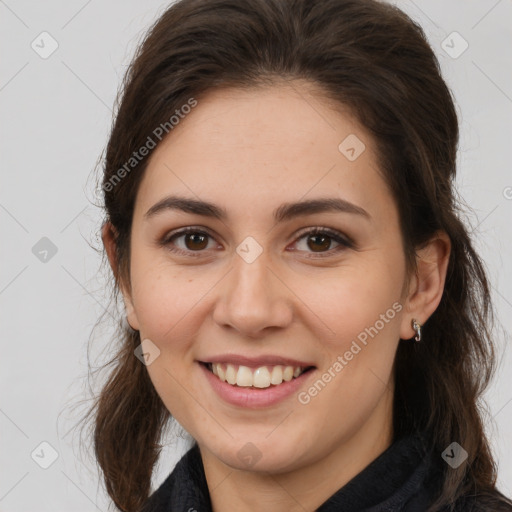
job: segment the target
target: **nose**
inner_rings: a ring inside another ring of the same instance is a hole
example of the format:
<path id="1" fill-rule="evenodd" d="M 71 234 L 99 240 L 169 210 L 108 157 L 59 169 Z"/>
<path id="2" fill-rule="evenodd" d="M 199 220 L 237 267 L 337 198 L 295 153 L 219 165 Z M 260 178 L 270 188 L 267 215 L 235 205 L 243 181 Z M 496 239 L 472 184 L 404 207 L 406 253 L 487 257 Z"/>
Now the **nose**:
<path id="1" fill-rule="evenodd" d="M 223 280 L 223 285 L 217 290 L 218 294 L 213 313 L 213 318 L 217 325 L 234 329 L 244 336 L 255 338 L 274 328 L 283 328 L 290 324 L 293 318 L 292 301 L 293 294 L 276 272 L 269 265 L 269 261 L 264 252 L 254 261 L 249 263 L 239 256 L 235 255 L 232 269 Z"/>

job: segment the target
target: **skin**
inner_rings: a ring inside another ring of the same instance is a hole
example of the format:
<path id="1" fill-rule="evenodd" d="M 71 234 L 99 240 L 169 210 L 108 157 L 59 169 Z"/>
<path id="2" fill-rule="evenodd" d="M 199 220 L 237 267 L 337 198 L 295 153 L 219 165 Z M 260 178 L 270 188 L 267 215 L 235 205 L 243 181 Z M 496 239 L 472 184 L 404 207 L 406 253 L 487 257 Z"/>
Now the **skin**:
<path id="1" fill-rule="evenodd" d="M 314 510 L 386 449 L 392 441 L 393 363 L 397 346 L 413 336 L 412 317 L 423 324 L 436 309 L 442 296 L 450 248 L 449 238 L 441 232 L 417 254 L 418 270 L 408 279 L 396 205 L 378 169 L 374 143 L 368 133 L 346 109 L 336 108 L 311 86 L 300 82 L 249 89 L 210 90 L 153 153 L 137 194 L 132 227 L 130 285 L 121 283 L 130 325 L 157 346 L 161 353 L 147 368 L 153 384 L 169 411 L 199 443 L 214 512 L 251 511 Z M 248 355 L 275 354 L 313 362 L 316 368 L 300 390 L 305 391 L 345 353 L 360 333 L 371 326 L 397 302 L 402 308 L 307 405 L 299 402 L 296 393 L 275 405 L 261 409 L 250 409 L 227 404 L 213 391 L 197 361 L 225 353 Z M 284 203 L 323 197 L 342 198 L 365 209 L 371 218 L 344 212 L 321 212 L 276 223 L 271 212 Z M 163 211 L 146 220 L 143 214 L 169 193 L 207 201 L 226 209 L 229 217 L 224 221 L 174 210 Z M 190 225 L 212 234 L 202 250 L 184 235 L 174 240 L 174 246 L 188 252 L 180 256 L 158 242 L 168 233 Z M 316 226 L 331 228 L 354 240 L 355 247 L 344 247 L 333 240 L 326 247 L 298 231 Z M 367 147 L 355 161 L 349 161 L 337 147 L 350 134 L 355 134 Z M 248 235 L 254 238 L 264 250 L 256 260 L 248 264 L 235 250 Z M 250 441 L 262 458 L 250 466 L 236 455 Z M 107 223 L 102 236 L 112 267 L 115 271 L 113 229 Z"/>

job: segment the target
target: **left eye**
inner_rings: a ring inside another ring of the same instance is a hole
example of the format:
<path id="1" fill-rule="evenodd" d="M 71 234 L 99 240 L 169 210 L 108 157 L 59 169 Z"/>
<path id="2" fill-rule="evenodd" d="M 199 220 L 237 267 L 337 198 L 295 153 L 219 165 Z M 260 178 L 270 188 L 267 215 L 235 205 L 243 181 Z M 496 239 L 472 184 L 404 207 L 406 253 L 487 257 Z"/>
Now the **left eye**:
<path id="1" fill-rule="evenodd" d="M 304 251 L 308 249 L 315 253 L 322 253 L 335 251 L 335 252 L 351 246 L 350 242 L 344 238 L 339 233 L 323 229 L 315 229 L 303 234 L 298 240 L 297 246 L 301 251 L 301 245 Z M 334 241 L 337 245 L 333 250 L 332 247 Z"/>
<path id="2" fill-rule="evenodd" d="M 299 251 L 316 253 L 320 256 L 307 256 L 310 257 L 323 257 L 324 253 L 330 254 L 353 246 L 352 242 L 336 231 L 323 228 L 315 228 L 303 233 L 297 238 L 296 247 L 292 251 Z M 206 249 L 210 249 L 215 247 L 215 242 L 213 238 L 209 233 L 193 228 L 187 228 L 166 237 L 161 243 L 173 252 L 191 256 L 198 256 Z M 333 249 L 332 246 L 333 242 L 339 245 Z M 182 243 L 175 243 L 180 240 Z"/>

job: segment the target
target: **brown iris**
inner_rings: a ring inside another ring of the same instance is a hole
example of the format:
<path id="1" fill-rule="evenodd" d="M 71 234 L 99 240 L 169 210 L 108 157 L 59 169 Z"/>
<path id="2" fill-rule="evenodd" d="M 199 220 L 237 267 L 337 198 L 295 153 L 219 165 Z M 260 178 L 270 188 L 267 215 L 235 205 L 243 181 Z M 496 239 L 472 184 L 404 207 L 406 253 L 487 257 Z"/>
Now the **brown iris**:
<path id="1" fill-rule="evenodd" d="M 193 250 L 198 250 L 203 249 L 208 245 L 207 235 L 198 233 L 186 233 L 185 236 L 185 243 L 188 249 Z"/>
<path id="2" fill-rule="evenodd" d="M 323 250 L 329 249 L 331 242 L 331 237 L 326 235 L 318 234 L 313 234 L 308 237 L 308 247 L 312 250 L 316 252 L 320 252 Z M 321 245 L 320 249 L 317 248 Z M 313 243 L 310 242 L 313 241 Z"/>

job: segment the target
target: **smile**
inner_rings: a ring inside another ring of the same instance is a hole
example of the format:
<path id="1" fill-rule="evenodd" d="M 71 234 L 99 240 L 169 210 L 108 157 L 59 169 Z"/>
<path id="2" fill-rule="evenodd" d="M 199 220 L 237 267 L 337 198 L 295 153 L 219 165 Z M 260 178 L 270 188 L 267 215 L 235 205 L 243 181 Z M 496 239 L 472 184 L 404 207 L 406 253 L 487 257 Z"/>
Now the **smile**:
<path id="1" fill-rule="evenodd" d="M 267 388 L 271 386 L 279 386 L 284 382 L 288 382 L 298 377 L 313 367 L 288 366 L 280 365 L 268 365 L 252 368 L 242 365 L 218 363 L 206 363 L 206 367 L 220 380 L 233 386 L 244 387 Z"/>

